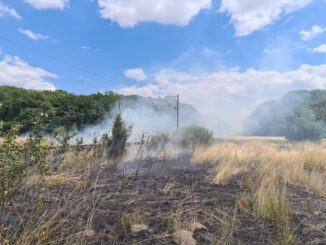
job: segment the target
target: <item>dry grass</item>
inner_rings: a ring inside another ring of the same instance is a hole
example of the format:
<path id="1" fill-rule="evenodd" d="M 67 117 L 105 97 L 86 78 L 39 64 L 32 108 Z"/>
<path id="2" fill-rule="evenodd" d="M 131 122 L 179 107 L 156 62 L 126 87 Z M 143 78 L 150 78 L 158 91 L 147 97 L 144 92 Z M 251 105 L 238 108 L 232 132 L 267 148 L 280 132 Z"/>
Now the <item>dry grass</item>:
<path id="1" fill-rule="evenodd" d="M 0 244 L 171 244 L 170 234 L 180 229 L 191 230 L 194 222 L 199 222 L 209 229 L 196 232 L 194 237 L 199 244 L 238 244 L 249 241 L 261 244 L 298 244 L 295 239 L 305 239 L 307 226 L 301 225 L 316 212 L 325 212 L 318 203 L 307 212 L 304 207 L 311 202 L 310 197 L 325 200 L 314 195 L 301 196 L 302 188 L 298 192 L 288 189 L 289 183 L 302 186 L 323 197 L 325 192 L 326 148 L 324 143 L 303 143 L 291 144 L 285 141 L 274 143 L 259 138 L 246 143 L 225 141 L 217 142 L 211 146 L 196 148 L 191 161 L 198 163 L 206 163 L 215 166 L 214 182 L 219 185 L 212 184 L 207 176 L 210 176 L 210 168 L 206 166 L 193 166 L 189 163 L 190 155 L 182 156 L 169 160 L 169 157 L 177 155 L 178 150 L 168 145 L 163 153 L 154 155 L 151 161 L 143 160 L 144 164 L 153 164 L 153 171 L 140 172 L 139 176 L 118 171 L 114 162 L 105 162 L 104 158 L 96 155 L 92 148 L 86 148 L 78 152 L 74 149 L 61 155 L 56 154 L 54 149 L 51 156 L 52 170 L 51 175 L 43 177 L 44 190 L 40 199 L 36 191 L 40 178 L 35 173 L 27 179 L 27 185 L 12 200 L 0 214 Z M 309 231 L 307 241 L 323 241 L 320 234 L 324 234 L 324 226 L 319 226 L 319 231 Z M 149 225 L 149 231 L 134 234 L 130 228 L 134 225 Z M 310 223 L 315 226 L 322 224 L 324 219 L 316 216 Z M 184 162 L 191 166 L 191 171 L 176 168 Z M 296 201 L 300 200 L 298 212 L 294 210 L 292 197 Z M 139 155 L 134 154 L 130 164 L 139 161 Z M 298 220 L 297 214 L 304 216 Z"/>
<path id="2" fill-rule="evenodd" d="M 326 197 L 326 146 L 322 143 L 288 143 L 282 145 L 257 141 L 243 144 L 224 142 L 219 142 L 207 147 L 198 148 L 194 153 L 192 161 L 196 163 L 207 163 L 216 165 L 216 175 L 213 181 L 217 184 L 227 184 L 233 178 L 239 175 L 243 175 L 248 173 L 255 174 L 258 179 L 267 178 L 273 175 L 286 181 L 292 184 L 301 185 L 320 196 Z"/>
<path id="3" fill-rule="evenodd" d="M 263 219 L 273 221 L 278 223 L 278 229 L 277 231 L 279 244 L 296 244 L 295 238 L 290 226 L 292 218 L 292 214 L 290 208 L 287 198 L 287 190 L 288 184 L 296 186 L 301 186 L 320 197 L 326 197 L 326 146 L 324 142 L 314 143 L 309 142 L 293 143 L 282 141 L 282 143 L 259 138 L 244 142 L 242 138 L 241 141 L 220 141 L 210 146 L 197 148 L 193 154 L 192 163 L 207 163 L 215 167 L 213 182 L 220 185 L 226 185 L 235 180 L 240 183 L 242 187 L 251 193 L 250 201 L 241 197 L 237 199 L 239 209 L 245 212 L 250 212 L 248 208 L 251 203 L 257 216 Z"/>
<path id="4" fill-rule="evenodd" d="M 50 186 L 67 185 L 71 185 L 77 187 L 81 185 L 82 185 L 82 180 L 81 176 L 72 175 L 65 173 L 59 173 L 61 174 L 57 174 L 49 175 L 44 177 L 44 181 L 46 186 Z M 34 175 L 29 176 L 27 180 L 27 185 L 30 186 L 39 184 L 40 181 L 43 181 L 37 175 L 33 174 Z"/>

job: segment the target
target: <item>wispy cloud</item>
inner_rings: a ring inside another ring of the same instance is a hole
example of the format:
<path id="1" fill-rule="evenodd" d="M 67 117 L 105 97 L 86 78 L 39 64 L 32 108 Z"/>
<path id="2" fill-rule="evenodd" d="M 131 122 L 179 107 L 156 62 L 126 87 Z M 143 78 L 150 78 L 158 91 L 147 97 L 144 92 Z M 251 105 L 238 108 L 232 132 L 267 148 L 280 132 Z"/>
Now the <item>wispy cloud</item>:
<path id="1" fill-rule="evenodd" d="M 15 9 L 9 7 L 4 5 L 1 1 L 0 4 L 0 17 L 2 17 L 9 16 L 20 20 L 21 19 L 23 18 L 17 13 Z"/>
<path id="2" fill-rule="evenodd" d="M 91 47 L 86 45 L 82 45 L 80 48 L 83 50 L 91 50 L 92 48 Z"/>
<path id="3" fill-rule="evenodd" d="M 31 39 L 35 41 L 44 40 L 48 39 L 48 36 L 40 34 L 41 33 L 36 33 L 28 29 L 18 29 L 18 31 L 26 36 Z"/>
<path id="4" fill-rule="evenodd" d="M 135 68 L 131 69 L 128 69 L 124 71 L 125 76 L 130 79 L 132 79 L 138 81 L 145 81 L 147 78 L 147 76 L 143 69 L 139 68 Z"/>
<path id="5" fill-rule="evenodd" d="M 319 46 L 312 49 L 311 51 L 314 53 L 326 53 L 326 44 L 323 44 L 319 45 Z"/>
<path id="6" fill-rule="evenodd" d="M 306 30 L 302 30 L 300 31 L 301 39 L 304 41 L 308 41 L 313 39 L 325 32 L 326 32 L 326 28 L 324 28 L 318 25 L 315 25 L 310 28 L 311 29 Z"/>
<path id="7" fill-rule="evenodd" d="M 43 10 L 44 9 L 61 9 L 61 10 L 65 8 L 69 5 L 69 0 L 23 0 L 27 3 L 33 7 L 37 9 Z"/>

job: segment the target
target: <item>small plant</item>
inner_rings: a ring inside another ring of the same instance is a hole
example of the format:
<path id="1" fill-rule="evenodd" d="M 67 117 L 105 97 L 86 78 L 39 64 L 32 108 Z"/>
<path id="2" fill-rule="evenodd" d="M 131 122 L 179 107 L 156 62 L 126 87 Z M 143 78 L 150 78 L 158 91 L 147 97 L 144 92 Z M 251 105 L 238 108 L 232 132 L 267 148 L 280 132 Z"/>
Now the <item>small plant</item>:
<path id="1" fill-rule="evenodd" d="M 82 136 L 81 138 L 77 138 L 76 141 L 75 152 L 77 156 L 83 149 L 84 142 Z"/>
<path id="2" fill-rule="evenodd" d="M 97 137 L 95 143 L 93 140 L 93 146 L 95 150 L 94 151 L 95 156 L 99 158 L 106 158 L 108 149 L 109 142 L 110 138 L 108 134 L 103 134 L 100 139 L 98 143 L 97 141 Z"/>
<path id="3" fill-rule="evenodd" d="M 62 154 L 68 150 L 69 146 L 69 142 L 77 133 L 77 126 L 75 125 L 70 128 L 67 128 L 63 126 L 56 128 L 53 133 L 54 138 L 58 141 L 61 147 Z"/>
<path id="4" fill-rule="evenodd" d="M 134 225 L 143 224 L 144 222 L 144 220 L 142 216 L 139 212 L 133 212 L 135 213 L 128 214 L 124 214 L 122 218 L 122 222 L 125 228 L 129 230 Z"/>
<path id="5" fill-rule="evenodd" d="M 162 151 L 169 142 L 170 141 L 170 137 L 168 133 L 156 133 L 158 134 L 151 135 L 148 139 L 146 143 L 146 147 L 148 151 L 151 151 L 158 152 Z"/>
<path id="6" fill-rule="evenodd" d="M 183 224 L 183 223 L 179 214 L 177 213 L 170 213 L 170 214 L 164 217 L 162 217 L 162 219 L 161 223 L 162 229 L 166 231 L 166 233 L 171 233 L 176 231 L 182 228 Z"/>

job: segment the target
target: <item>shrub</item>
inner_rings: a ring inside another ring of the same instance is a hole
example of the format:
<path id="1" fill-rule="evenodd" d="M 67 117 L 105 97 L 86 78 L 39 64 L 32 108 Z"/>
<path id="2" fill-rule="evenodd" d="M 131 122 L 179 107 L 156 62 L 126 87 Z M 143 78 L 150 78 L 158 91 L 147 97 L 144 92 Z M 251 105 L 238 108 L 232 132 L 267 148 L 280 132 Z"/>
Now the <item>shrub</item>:
<path id="1" fill-rule="evenodd" d="M 77 156 L 83 149 L 84 141 L 82 137 L 80 138 L 78 138 L 76 139 L 75 152 Z"/>
<path id="2" fill-rule="evenodd" d="M 75 125 L 70 128 L 67 128 L 63 126 L 57 128 L 53 131 L 53 135 L 54 137 L 59 143 L 61 147 L 61 149 L 63 153 L 67 151 L 69 147 L 69 142 L 77 133 L 77 126 Z"/>
<path id="3" fill-rule="evenodd" d="M 7 131 L 1 135 L 4 138 L 0 148 L 0 202 L 4 203 L 14 192 L 19 186 L 24 176 L 26 176 L 27 172 L 30 168 L 35 167 L 42 178 L 48 171 L 47 158 L 49 147 L 45 144 L 44 139 L 41 133 L 43 128 L 42 120 L 44 119 L 38 116 L 34 122 L 34 127 L 25 143 L 17 143 L 17 139 L 20 129 L 20 125 L 15 124 Z"/>
<path id="4" fill-rule="evenodd" d="M 50 149 L 50 145 L 46 142 L 43 136 L 42 132 L 45 126 L 45 120 L 48 115 L 41 113 L 35 120 L 29 136 L 27 140 L 24 145 L 25 153 L 25 160 L 27 165 L 32 167 L 36 166 L 39 173 L 42 178 L 48 173 L 49 169 L 47 162 L 47 157 Z"/>
<path id="5" fill-rule="evenodd" d="M 174 140 L 183 147 L 186 147 L 196 145 L 206 145 L 212 143 L 213 139 L 213 132 L 201 126 L 193 125 L 185 127 L 178 128 L 180 129 L 176 130 L 173 136 Z"/>
<path id="6" fill-rule="evenodd" d="M 158 152 L 164 149 L 167 144 L 169 143 L 170 139 L 170 137 L 168 133 L 157 133 L 155 134 L 150 136 L 147 141 L 146 143 L 146 147 L 148 151 L 153 151 Z"/>
<path id="7" fill-rule="evenodd" d="M 3 204 L 7 197 L 11 195 L 16 185 L 21 179 L 24 173 L 27 166 L 24 163 L 23 158 L 21 153 L 22 149 L 20 145 L 16 142 L 18 132 L 19 134 L 20 126 L 18 125 L 13 125 L 10 130 L 3 134 L 2 133 L 3 142 L 0 148 L 0 200 Z"/>
<path id="8" fill-rule="evenodd" d="M 127 142 L 128 139 L 131 134 L 132 127 L 128 127 L 122 119 L 120 112 L 115 118 L 111 133 L 111 137 L 108 140 L 108 157 L 115 158 L 119 158 L 123 156 L 126 150 L 126 146 Z"/>

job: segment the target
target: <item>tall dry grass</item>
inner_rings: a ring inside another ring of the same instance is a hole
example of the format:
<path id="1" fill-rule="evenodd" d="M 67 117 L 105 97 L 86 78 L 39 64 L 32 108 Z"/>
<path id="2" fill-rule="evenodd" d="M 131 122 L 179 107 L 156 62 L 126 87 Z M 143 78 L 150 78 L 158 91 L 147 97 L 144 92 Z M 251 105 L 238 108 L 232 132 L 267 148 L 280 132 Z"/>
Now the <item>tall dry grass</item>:
<path id="1" fill-rule="evenodd" d="M 312 143 L 306 142 L 302 143 L 276 142 L 257 140 L 252 140 L 247 142 L 241 141 L 224 141 L 217 142 L 207 147 L 200 147 L 195 150 L 192 159 L 193 163 L 207 163 L 215 166 L 215 172 L 213 180 L 216 184 L 227 185 L 231 180 L 236 179 L 242 181 L 242 186 L 247 189 L 252 193 L 250 200 L 254 208 L 254 211 L 260 218 L 272 220 L 278 223 L 278 228 L 279 244 L 297 244 L 291 228 L 291 211 L 286 196 L 288 183 L 301 186 L 321 197 L 326 197 L 326 147 L 325 143 Z"/>
<path id="2" fill-rule="evenodd" d="M 214 180 L 215 184 L 227 184 L 233 178 L 240 175 L 249 174 L 255 174 L 257 179 L 262 179 L 274 176 L 292 184 L 304 186 L 304 187 L 320 196 L 326 197 L 326 145 L 323 143 L 314 143 L 308 142 L 298 143 L 276 144 L 260 142 L 240 143 L 218 142 L 210 146 L 197 148 L 193 155 L 192 161 L 195 163 L 207 163 L 216 165 L 216 174 Z"/>

